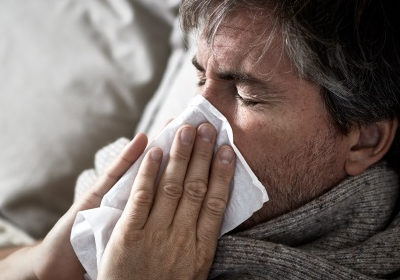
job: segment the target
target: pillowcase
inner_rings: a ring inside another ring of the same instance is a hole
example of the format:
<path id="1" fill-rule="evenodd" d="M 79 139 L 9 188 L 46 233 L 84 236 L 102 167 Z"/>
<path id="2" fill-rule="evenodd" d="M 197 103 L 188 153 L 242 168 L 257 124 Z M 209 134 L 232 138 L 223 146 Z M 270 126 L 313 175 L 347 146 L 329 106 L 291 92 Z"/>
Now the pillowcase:
<path id="1" fill-rule="evenodd" d="M 131 136 L 145 105 L 157 87 L 165 67 L 170 51 L 169 39 L 171 28 L 170 16 L 161 17 L 140 1 L 116 0 L 57 0 L 37 0 L 33 1 L 17 0 L 1 0 L 0 5 L 0 110 L 0 148 L 0 216 L 36 238 L 42 238 L 72 203 L 74 182 L 80 171 L 90 166 L 95 151 L 106 144 L 121 136 Z M 177 13 L 167 7 L 163 13 Z"/>
<path id="2" fill-rule="evenodd" d="M 34 243 L 34 239 L 33 239 L 24 232 L 14 226 L 6 221 L 0 218 L 0 249 L 5 249 L 11 247 L 22 246 L 27 245 L 31 245 Z"/>
<path id="3" fill-rule="evenodd" d="M 173 20 L 174 25 L 170 40 L 172 48 L 172 52 L 169 58 L 168 64 L 159 87 L 153 97 L 148 103 L 138 124 L 136 129 L 136 133 L 142 132 L 146 133 L 150 141 L 162 130 L 168 120 L 177 116 L 183 111 L 195 95 L 196 92 L 198 79 L 196 71 L 191 62 L 196 50 L 195 39 L 194 35 L 187 38 L 183 34 L 177 19 Z M 103 174 L 105 170 L 121 152 L 126 144 L 128 144 L 129 139 L 125 138 L 121 138 L 98 150 L 95 156 L 93 168 L 87 169 L 80 174 L 75 187 L 75 201 L 81 197 L 89 188 L 93 186 L 96 180 Z M 175 8 L 178 4 L 175 0 L 169 0 L 170 7 L 174 7 L 173 2 L 175 1 Z M 139 0 L 142 1 L 149 1 L 154 4 L 160 0 Z"/>
<path id="4" fill-rule="evenodd" d="M 175 25 L 172 36 L 172 40 L 174 48 L 169 60 L 168 65 L 161 83 L 157 91 L 146 107 L 142 117 L 137 127 L 136 132 L 144 132 L 148 135 L 150 139 L 154 138 L 162 129 L 168 120 L 178 116 L 187 106 L 196 94 L 197 90 L 198 77 L 196 71 L 192 63 L 192 59 L 196 52 L 197 46 L 195 43 L 195 37 L 189 36 L 185 40 L 189 44 L 185 48 L 182 40 L 183 35 L 179 26 Z"/>

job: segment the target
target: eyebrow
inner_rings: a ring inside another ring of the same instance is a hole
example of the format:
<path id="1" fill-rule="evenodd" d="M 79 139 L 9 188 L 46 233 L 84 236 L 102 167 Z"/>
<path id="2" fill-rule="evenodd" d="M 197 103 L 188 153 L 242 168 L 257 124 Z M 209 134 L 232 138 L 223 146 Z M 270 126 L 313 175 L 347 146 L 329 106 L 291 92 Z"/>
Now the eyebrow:
<path id="1" fill-rule="evenodd" d="M 206 72 L 205 71 L 204 67 L 201 66 L 198 61 L 196 57 L 197 56 L 193 56 L 192 61 L 193 66 L 198 70 L 202 72 Z"/>
<path id="2" fill-rule="evenodd" d="M 270 88 L 270 85 L 264 81 L 250 74 L 242 72 L 236 71 L 223 71 L 216 73 L 217 77 L 223 80 L 234 81 L 241 83 L 255 83 L 260 84 L 266 87 Z M 201 72 L 205 72 L 205 67 L 201 66 L 196 57 L 195 55 L 192 59 L 192 63 L 197 70 Z"/>

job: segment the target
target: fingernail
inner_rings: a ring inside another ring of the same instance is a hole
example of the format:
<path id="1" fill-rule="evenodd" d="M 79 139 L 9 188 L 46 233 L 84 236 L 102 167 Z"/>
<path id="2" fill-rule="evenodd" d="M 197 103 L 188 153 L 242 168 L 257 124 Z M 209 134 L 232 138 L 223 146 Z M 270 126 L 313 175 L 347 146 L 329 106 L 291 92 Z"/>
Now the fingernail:
<path id="1" fill-rule="evenodd" d="M 183 144 L 188 145 L 190 145 L 192 143 L 194 136 L 194 130 L 188 127 L 182 130 L 180 134 L 180 138 Z"/>
<path id="2" fill-rule="evenodd" d="M 229 164 L 233 161 L 234 157 L 235 156 L 233 151 L 232 150 L 228 148 L 224 148 L 221 152 L 220 154 L 220 158 L 221 162 L 225 164 Z"/>
<path id="3" fill-rule="evenodd" d="M 161 149 L 152 149 L 150 153 L 150 156 L 152 160 L 156 161 L 160 161 L 162 157 L 162 153 L 163 154 Z"/>
<path id="4" fill-rule="evenodd" d="M 199 127 L 199 135 L 203 140 L 208 142 L 212 142 L 215 134 L 215 130 L 209 125 L 204 125 L 204 124 Z"/>

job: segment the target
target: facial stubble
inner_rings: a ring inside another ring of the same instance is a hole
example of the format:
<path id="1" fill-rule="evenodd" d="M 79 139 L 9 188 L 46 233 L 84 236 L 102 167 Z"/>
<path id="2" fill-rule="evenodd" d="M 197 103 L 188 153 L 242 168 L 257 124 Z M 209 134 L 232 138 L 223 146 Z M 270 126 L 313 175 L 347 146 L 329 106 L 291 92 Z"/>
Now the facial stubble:
<path id="1" fill-rule="evenodd" d="M 324 134 L 318 133 L 312 138 L 306 140 L 301 148 L 296 147 L 277 159 L 270 159 L 267 154 L 262 162 L 256 163 L 254 170 L 255 173 L 266 188 L 270 200 L 248 220 L 241 225 L 239 229 L 245 229 L 260 223 L 266 222 L 297 208 L 305 204 L 328 191 L 340 181 L 343 179 L 344 172 L 338 172 L 338 144 L 338 140 L 341 135 L 333 126 L 327 130 Z"/>

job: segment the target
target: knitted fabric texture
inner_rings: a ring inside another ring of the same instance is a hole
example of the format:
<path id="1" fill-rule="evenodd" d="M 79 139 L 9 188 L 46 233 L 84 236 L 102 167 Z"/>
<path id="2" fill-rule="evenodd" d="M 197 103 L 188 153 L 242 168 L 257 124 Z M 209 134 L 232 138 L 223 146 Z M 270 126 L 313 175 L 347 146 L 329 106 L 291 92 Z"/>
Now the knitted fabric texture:
<path id="1" fill-rule="evenodd" d="M 379 163 L 359 176 L 347 178 L 328 192 L 297 209 L 270 221 L 258 225 L 248 230 L 233 234 L 227 234 L 220 239 L 210 276 L 211 279 L 400 279 L 400 244 L 399 183 L 397 174 L 387 167 L 385 163 Z M 104 148 L 97 153 L 95 161 L 96 168 L 83 173 L 78 180 L 76 188 L 77 198 L 85 190 L 89 188 L 106 167 L 121 152 L 128 139 L 120 139 L 114 143 Z"/>

